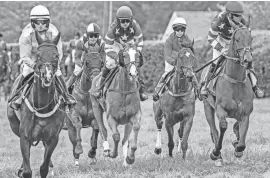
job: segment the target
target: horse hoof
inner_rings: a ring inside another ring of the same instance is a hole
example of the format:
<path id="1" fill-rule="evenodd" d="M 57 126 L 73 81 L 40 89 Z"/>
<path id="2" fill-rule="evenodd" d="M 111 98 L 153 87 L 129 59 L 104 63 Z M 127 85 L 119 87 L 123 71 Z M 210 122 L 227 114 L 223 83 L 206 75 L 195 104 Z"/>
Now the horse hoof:
<path id="1" fill-rule="evenodd" d="M 218 160 L 219 159 L 223 159 L 221 157 L 221 153 L 217 156 L 215 156 L 213 152 L 210 154 L 210 158 L 214 161 Z"/>
<path id="2" fill-rule="evenodd" d="M 90 166 L 91 165 L 96 165 L 97 161 L 97 159 L 95 158 L 91 158 Z"/>
<path id="3" fill-rule="evenodd" d="M 109 157 L 110 155 L 110 150 L 104 150 L 103 156 L 105 157 Z"/>
<path id="4" fill-rule="evenodd" d="M 124 168 L 131 168 L 131 164 L 129 164 L 125 161 L 127 160 L 124 160 L 123 165 Z"/>
<path id="5" fill-rule="evenodd" d="M 95 158 L 96 154 L 96 151 L 94 150 L 89 150 L 88 155 L 89 158 Z"/>
<path id="6" fill-rule="evenodd" d="M 125 160 L 126 160 L 126 163 L 130 165 L 134 163 L 135 161 L 135 156 L 132 160 L 128 155 Z"/>
<path id="7" fill-rule="evenodd" d="M 115 154 L 111 153 L 109 155 L 110 158 L 115 158 L 119 155 L 117 154 Z"/>
<path id="8" fill-rule="evenodd" d="M 75 154 L 78 154 L 79 155 L 83 153 L 83 151 L 82 146 L 76 146 L 75 149 Z"/>
<path id="9" fill-rule="evenodd" d="M 20 178 L 23 178 L 22 174 L 23 172 L 23 168 L 20 168 L 17 172 L 16 176 Z"/>
<path id="10" fill-rule="evenodd" d="M 232 144 L 234 147 L 235 149 L 236 147 L 239 142 L 238 140 L 234 140 L 232 143 Z"/>
<path id="11" fill-rule="evenodd" d="M 235 151 L 234 153 L 235 157 L 240 158 L 243 156 L 243 152 L 237 152 Z"/>
<path id="12" fill-rule="evenodd" d="M 161 148 L 155 148 L 154 153 L 158 155 L 162 154 L 161 153 Z"/>
<path id="13" fill-rule="evenodd" d="M 55 175 L 52 167 L 49 167 L 49 171 L 51 172 L 51 176 L 54 177 L 54 175 Z"/>
<path id="14" fill-rule="evenodd" d="M 222 159 L 219 159 L 215 160 L 215 166 L 220 167 L 224 166 L 223 165 L 223 160 Z"/>

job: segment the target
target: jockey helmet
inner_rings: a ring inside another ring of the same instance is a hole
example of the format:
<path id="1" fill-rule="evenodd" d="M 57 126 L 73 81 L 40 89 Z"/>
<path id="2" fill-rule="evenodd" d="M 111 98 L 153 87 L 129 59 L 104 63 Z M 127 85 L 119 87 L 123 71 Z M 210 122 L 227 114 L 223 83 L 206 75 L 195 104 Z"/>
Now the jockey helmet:
<path id="1" fill-rule="evenodd" d="M 173 21 L 172 26 L 173 28 L 180 27 L 186 27 L 187 25 L 186 20 L 184 18 L 180 17 L 177 18 Z"/>
<path id="2" fill-rule="evenodd" d="M 49 11 L 46 7 L 41 5 L 37 5 L 31 10 L 30 14 L 30 18 L 32 27 L 38 31 L 46 31 L 48 29 L 50 22 L 50 15 Z"/>
<path id="3" fill-rule="evenodd" d="M 226 7 L 226 11 L 233 14 L 243 14 L 244 10 L 243 4 L 241 2 L 237 1 L 230 1 L 224 6 Z"/>
<path id="4" fill-rule="evenodd" d="M 87 26 L 87 30 L 86 33 L 89 34 L 94 34 L 92 33 L 99 34 L 100 32 L 100 27 L 95 23 L 91 23 Z"/>
<path id="5" fill-rule="evenodd" d="M 127 6 L 122 6 L 117 10 L 116 15 L 116 17 L 119 19 L 131 19 L 133 16 L 132 10 Z"/>

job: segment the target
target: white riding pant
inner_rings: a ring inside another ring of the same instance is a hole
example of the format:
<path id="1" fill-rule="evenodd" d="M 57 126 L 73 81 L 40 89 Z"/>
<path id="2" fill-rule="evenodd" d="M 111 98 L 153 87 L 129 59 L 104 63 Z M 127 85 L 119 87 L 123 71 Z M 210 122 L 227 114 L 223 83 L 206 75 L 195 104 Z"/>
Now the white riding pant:
<path id="1" fill-rule="evenodd" d="M 174 66 L 170 64 L 166 61 L 165 62 L 165 70 L 162 76 L 164 78 L 167 74 L 173 70 Z"/>
<path id="2" fill-rule="evenodd" d="M 116 42 L 115 41 L 113 45 L 111 45 L 105 44 L 105 50 L 106 54 L 109 52 L 113 51 L 114 52 L 118 55 L 119 51 L 124 48 L 122 46 L 120 43 Z M 105 65 L 108 69 L 112 69 L 116 67 L 118 61 L 118 57 L 115 59 L 112 58 L 106 55 L 105 64 Z"/>
<path id="3" fill-rule="evenodd" d="M 73 73 L 76 77 L 77 76 L 82 72 L 83 68 L 76 64 L 75 63 L 75 68 Z"/>

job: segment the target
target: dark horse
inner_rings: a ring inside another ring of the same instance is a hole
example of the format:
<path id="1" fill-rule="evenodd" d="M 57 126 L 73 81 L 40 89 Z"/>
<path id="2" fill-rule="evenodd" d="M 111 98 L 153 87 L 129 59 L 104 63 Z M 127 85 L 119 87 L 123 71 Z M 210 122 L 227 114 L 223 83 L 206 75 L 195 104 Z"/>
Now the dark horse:
<path id="1" fill-rule="evenodd" d="M 168 135 L 168 141 L 169 155 L 171 158 L 174 146 L 173 136 L 174 134 L 174 125 L 180 122 L 180 127 L 178 131 L 179 137 L 179 142 L 178 151 L 180 151 L 180 143 L 183 153 L 183 159 L 185 159 L 188 146 L 188 143 L 187 143 L 190 131 L 193 123 L 193 119 L 195 112 L 195 102 L 196 98 L 192 81 L 194 76 L 194 67 L 196 60 L 194 55 L 190 48 L 182 48 L 179 53 L 178 58 L 175 62 L 175 72 L 170 76 L 168 76 L 172 78 L 167 86 L 168 90 L 164 92 L 158 101 L 153 103 L 154 115 L 158 131 L 155 151 L 156 155 L 161 153 L 161 131 L 163 123 L 162 119 L 164 115 L 165 121 L 165 125 Z"/>
<path id="2" fill-rule="evenodd" d="M 108 124 L 112 132 L 112 136 L 114 143 L 114 147 L 111 153 L 110 150 L 109 143 L 107 139 L 107 130 L 104 124 L 103 119 L 103 113 L 104 111 L 99 102 L 92 94 L 91 99 L 92 101 L 94 114 L 99 126 L 100 131 L 104 141 L 103 145 L 104 149 L 104 155 L 115 159 L 118 155 L 118 144 L 120 140 L 120 134 L 118 130 L 118 125 L 125 125 L 124 137 L 122 141 L 123 148 L 124 162 L 123 166 L 127 166 L 129 164 L 133 164 L 135 160 L 135 153 L 137 146 L 138 133 L 140 129 L 141 113 L 140 99 L 139 94 L 139 89 L 137 80 L 138 76 L 138 69 L 139 63 L 136 50 L 132 48 L 126 48 L 124 51 L 124 61 L 122 67 L 116 68 L 120 70 L 119 71 L 112 80 L 111 84 L 107 90 L 105 105 Z M 93 83 L 91 89 L 91 94 L 96 88 L 96 83 L 100 76 L 99 74 L 98 76 L 94 78 Z M 130 145 L 129 140 L 130 134 L 133 128 L 134 135 L 132 145 Z"/>
<path id="3" fill-rule="evenodd" d="M 92 161 L 95 162 L 96 151 L 97 147 L 97 142 L 99 130 L 98 125 L 94 116 L 89 90 L 90 90 L 93 78 L 93 77 L 98 75 L 102 64 L 102 60 L 99 53 L 86 53 L 85 57 L 82 74 L 80 79 L 76 81 L 74 91 L 73 89 L 72 95 L 77 99 L 77 103 L 72 111 L 68 115 L 67 123 L 69 135 L 69 137 L 73 145 L 73 153 L 75 160 L 75 165 L 79 165 L 79 157 L 83 152 L 81 141 L 82 141 L 81 136 L 81 129 L 86 128 L 90 126 L 93 128 L 91 140 L 91 144 L 92 148 L 89 150 L 88 155 L 89 158 L 93 158 Z"/>
<path id="4" fill-rule="evenodd" d="M 57 145 L 60 131 L 63 126 L 66 113 L 64 112 L 63 100 L 56 90 L 56 82 L 59 82 L 55 76 L 59 57 L 58 51 L 56 45 L 58 43 L 60 36 L 60 32 L 52 41 L 50 40 L 43 41 L 36 31 L 36 38 L 39 45 L 37 52 L 37 59 L 38 59 L 34 74 L 28 77 L 31 83 L 27 83 L 27 86 L 22 91 L 22 95 L 23 101 L 19 110 L 15 112 L 14 110 L 7 106 L 7 113 L 12 131 L 20 138 L 20 144 L 23 162 L 18 172 L 18 176 L 22 178 L 32 178 L 32 172 L 30 166 L 30 150 L 31 146 L 36 146 L 41 140 L 45 147 L 44 160 L 40 168 L 40 172 L 41 178 L 46 178 L 49 170 L 49 165 L 52 167 L 51 157 L 54 150 Z M 13 88 L 17 86 L 20 76 L 16 79 Z"/>
<path id="5" fill-rule="evenodd" d="M 222 159 L 221 152 L 223 138 L 228 124 L 226 120 L 227 117 L 236 119 L 233 129 L 237 139 L 233 143 L 235 150 L 234 154 L 238 159 L 242 156 L 246 146 L 245 140 L 248 129 L 250 115 L 253 110 L 253 102 L 254 96 L 251 84 L 247 76 L 247 64 L 252 61 L 252 47 L 251 49 L 252 41 L 251 32 L 249 28 L 243 27 L 236 29 L 233 33 L 229 46 L 228 53 L 226 57 L 225 65 L 222 70 L 216 82 L 214 91 L 216 95 L 209 95 L 209 97 L 203 101 L 204 103 L 204 108 L 207 121 L 210 127 L 212 140 L 215 145 L 215 148 L 210 155 L 211 159 L 215 161 L 216 166 L 222 166 Z M 220 135 L 217 130 L 215 123 L 215 111 L 219 121 Z"/>

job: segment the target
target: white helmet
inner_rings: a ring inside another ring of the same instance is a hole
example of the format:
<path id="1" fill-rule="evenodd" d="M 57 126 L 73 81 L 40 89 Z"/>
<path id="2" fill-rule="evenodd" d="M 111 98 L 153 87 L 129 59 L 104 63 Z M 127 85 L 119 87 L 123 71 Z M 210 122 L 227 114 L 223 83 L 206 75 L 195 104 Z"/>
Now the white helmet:
<path id="1" fill-rule="evenodd" d="M 173 22 L 172 26 L 173 28 L 179 26 L 185 26 L 186 28 L 187 24 L 185 19 L 181 17 L 177 17 L 179 18 L 176 18 Z"/>
<path id="2" fill-rule="evenodd" d="M 38 5 L 36 6 L 31 10 L 30 15 L 30 19 L 50 19 L 50 15 L 49 11 L 46 7 L 41 5 Z"/>
<path id="3" fill-rule="evenodd" d="M 30 15 L 31 26 L 36 30 L 39 31 L 39 32 L 48 30 L 50 22 L 50 15 L 49 11 L 46 7 L 41 5 L 37 5 L 31 10 Z M 41 24 L 37 21 L 41 20 L 42 22 L 42 24 Z"/>

